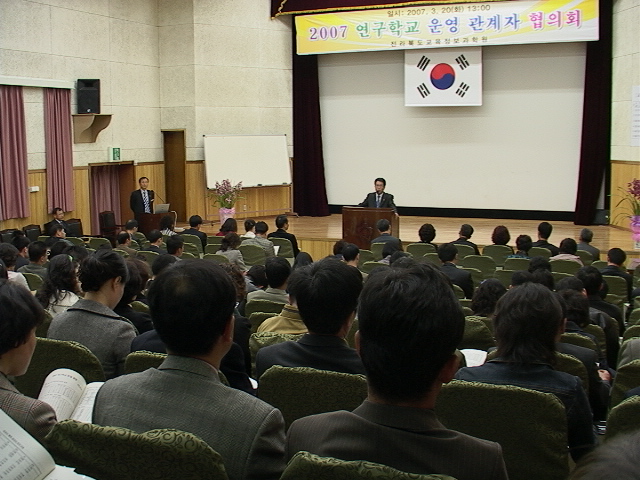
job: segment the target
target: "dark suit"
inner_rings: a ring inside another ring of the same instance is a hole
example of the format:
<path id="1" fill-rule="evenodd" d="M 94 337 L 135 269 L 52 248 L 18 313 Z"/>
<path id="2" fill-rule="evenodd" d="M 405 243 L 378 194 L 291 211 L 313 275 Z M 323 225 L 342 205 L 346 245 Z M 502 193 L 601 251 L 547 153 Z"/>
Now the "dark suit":
<path id="1" fill-rule="evenodd" d="M 297 256 L 300 251 L 298 245 L 295 235 L 289 233 L 283 229 L 277 229 L 276 231 L 269 234 L 267 238 L 271 238 L 273 237 L 286 239 L 290 241 L 292 245 L 293 250 L 294 258 Z"/>
<path id="2" fill-rule="evenodd" d="M 98 392 L 93 411 L 93 422 L 102 425 L 128 428 L 138 433 L 161 428 L 173 428 L 192 433 L 200 437 L 222 456 L 225 468 L 230 480 L 274 480 L 279 478 L 285 466 L 284 453 L 284 419 L 277 409 L 250 395 L 222 384 L 215 369 L 206 362 L 194 358 L 169 355 L 158 368 L 150 368 L 143 372 L 126 375 L 105 383 Z"/>
<path id="3" fill-rule="evenodd" d="M 595 420 L 598 421 L 606 419 L 607 409 L 610 390 L 610 385 L 602 381 L 598 373 L 597 356 L 594 350 L 567 343 L 556 343 L 556 348 L 558 352 L 573 356 L 582 362 L 587 370 L 589 387 L 588 396 Z"/>
<path id="4" fill-rule="evenodd" d="M 166 250 L 162 249 L 156 245 L 154 245 L 150 244 L 147 248 L 142 249 L 141 251 L 149 251 L 157 253 L 161 255 L 169 253 Z"/>
<path id="5" fill-rule="evenodd" d="M 258 352 L 256 358 L 256 371 L 258 377 L 273 365 L 279 365 L 287 367 L 307 367 L 344 373 L 359 374 L 365 374 L 364 367 L 355 349 L 349 347 L 345 340 L 335 336 L 311 334 L 306 334 L 297 341 L 289 341 L 261 348 Z"/>
<path id="6" fill-rule="evenodd" d="M 469 246 L 474 249 L 474 254 L 476 255 L 480 255 L 479 249 L 475 243 L 471 242 L 467 239 L 465 237 L 461 237 L 456 240 L 457 241 L 451 242 L 454 244 L 465 245 Z"/>
<path id="7" fill-rule="evenodd" d="M 51 228 L 55 225 L 61 225 L 68 236 L 69 232 L 69 228 L 68 225 L 64 220 L 60 221 L 53 219 L 52 221 L 45 223 L 43 227 L 44 228 L 43 233 L 43 235 L 51 235 Z"/>
<path id="8" fill-rule="evenodd" d="M 560 254 L 559 249 L 555 245 L 551 244 L 546 240 L 539 240 L 531 244 L 533 247 L 537 247 L 549 249 L 551 253 L 551 256 L 555 256 Z"/>
<path id="9" fill-rule="evenodd" d="M 363 460 L 384 464 L 402 471 L 417 474 L 443 474 L 452 476 L 458 480 L 507 480 L 507 475 L 500 444 L 476 438 L 445 428 L 437 418 L 433 410 L 379 404 L 366 401 L 352 412 L 339 411 L 310 416 L 294 421 L 288 430 L 286 449 L 288 459 L 300 450 L 308 451 L 314 454 L 348 460 Z"/>
<path id="10" fill-rule="evenodd" d="M 130 207 L 134 214 L 145 213 L 144 205 L 142 194 L 140 189 L 132 191 L 130 198 Z M 147 190 L 149 198 L 149 209 L 150 211 L 146 213 L 153 213 L 154 210 L 153 205 L 155 195 L 153 190 Z"/>
<path id="11" fill-rule="evenodd" d="M 397 214 L 397 208 L 394 202 L 394 196 L 390 194 L 383 192 L 379 206 L 376 205 L 376 194 L 377 193 L 373 192 L 368 194 L 364 201 L 357 205 L 361 207 L 376 208 L 392 208 Z"/>
<path id="12" fill-rule="evenodd" d="M 205 250 L 207 243 L 207 236 L 204 232 L 197 230 L 193 228 L 188 228 L 190 229 L 186 229 L 181 233 L 184 234 L 194 235 L 200 238 L 202 245 L 203 251 Z"/>
<path id="13" fill-rule="evenodd" d="M 446 262 L 441 266 L 441 270 L 451 281 L 454 285 L 458 285 L 464 292 L 466 298 L 472 298 L 474 289 L 473 281 L 470 272 L 459 268 L 454 263 Z"/>
<path id="14" fill-rule="evenodd" d="M 629 274 L 625 272 L 622 268 L 615 265 L 608 265 L 599 271 L 603 274 L 601 275 L 613 276 L 617 276 L 622 278 L 626 281 L 627 285 L 627 297 L 624 301 L 630 301 L 631 299 L 633 287 L 633 277 Z"/>

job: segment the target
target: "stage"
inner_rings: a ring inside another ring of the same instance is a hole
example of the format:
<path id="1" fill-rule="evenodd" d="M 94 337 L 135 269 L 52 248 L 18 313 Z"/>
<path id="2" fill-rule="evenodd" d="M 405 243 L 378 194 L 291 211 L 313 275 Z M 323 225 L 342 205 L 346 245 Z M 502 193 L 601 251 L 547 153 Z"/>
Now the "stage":
<path id="1" fill-rule="evenodd" d="M 511 220 L 468 218 L 403 216 L 399 218 L 400 227 L 399 238 L 406 244 L 419 241 L 418 230 L 423 223 L 432 223 L 437 231 L 434 243 L 439 244 L 457 240 L 460 225 L 466 223 L 472 225 L 475 230 L 471 240 L 480 247 L 490 244 L 492 231 L 498 225 L 504 225 L 509 229 L 511 236 L 510 245 L 514 246 L 516 237 L 522 234 L 530 235 L 536 242 L 538 220 Z M 289 217 L 289 232 L 296 235 L 301 251 L 306 251 L 316 260 L 332 254 L 333 243 L 342 238 L 342 214 L 333 214 L 325 217 Z M 602 260 L 606 260 L 606 250 L 615 247 L 623 248 L 629 257 L 640 257 L 640 250 L 634 251 L 630 231 L 618 227 L 595 225 L 589 227 L 594 233 L 592 245 L 600 249 L 602 253 Z M 553 229 L 549 242 L 557 246 L 566 236 L 578 240 L 580 232 L 583 227 L 570 222 L 552 221 Z M 220 224 L 207 222 L 201 227 L 205 233 L 212 235 L 218 232 Z M 256 222 L 260 220 L 267 222 L 270 232 L 275 230 L 275 216 L 270 217 L 255 217 Z M 239 235 L 244 232 L 243 224 L 244 219 L 238 219 Z M 391 232 L 395 237 L 397 232 Z"/>

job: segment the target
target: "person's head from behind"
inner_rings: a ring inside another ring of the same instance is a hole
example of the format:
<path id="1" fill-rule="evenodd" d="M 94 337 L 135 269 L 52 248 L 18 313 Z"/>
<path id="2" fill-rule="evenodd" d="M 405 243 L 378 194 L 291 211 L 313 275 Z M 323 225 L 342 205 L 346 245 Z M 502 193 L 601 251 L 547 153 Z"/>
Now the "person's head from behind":
<path id="1" fill-rule="evenodd" d="M 125 225 L 125 229 L 127 232 L 134 233 L 138 231 L 139 225 L 138 221 L 134 219 L 132 219 L 127 221 Z"/>
<path id="2" fill-rule="evenodd" d="M 581 280 L 588 295 L 590 296 L 599 294 L 602 287 L 603 280 L 601 272 L 593 266 L 585 266 L 581 267 L 575 275 L 579 280 Z"/>
<path id="3" fill-rule="evenodd" d="M 498 301 L 494 317 L 494 332 L 498 347 L 498 356 L 509 362 L 520 364 L 528 364 L 538 362 L 544 362 L 553 365 L 555 361 L 555 343 L 563 327 L 564 320 L 562 307 L 556 295 L 543 285 L 529 282 L 511 289 Z"/>
<path id="4" fill-rule="evenodd" d="M 147 264 L 143 261 L 136 258 L 130 257 L 125 262 L 128 272 L 128 278 L 124 286 L 124 291 L 119 304 L 123 306 L 128 304 L 135 300 L 145 287 L 149 278 Z"/>
<path id="5" fill-rule="evenodd" d="M 462 338 L 464 327 L 464 314 L 448 281 L 437 267 L 427 264 L 418 264 L 407 268 L 389 268 L 370 274 L 361 294 L 358 311 L 359 325 L 359 352 L 366 371 L 370 392 L 387 402 L 412 402 L 422 400 L 439 382 L 448 381 L 454 375 L 457 364 L 454 353 Z"/>
<path id="6" fill-rule="evenodd" d="M 580 280 L 574 276 L 565 277 L 556 282 L 556 289 L 559 293 L 562 290 L 572 290 L 578 292 L 582 294 L 584 293 L 584 285 L 581 280 Z"/>
<path id="7" fill-rule="evenodd" d="M 389 232 L 390 228 L 390 224 L 389 220 L 385 219 L 379 219 L 376 223 L 376 228 L 382 233 L 384 233 Z"/>
<path id="8" fill-rule="evenodd" d="M 246 232 L 250 232 L 254 230 L 256 224 L 255 220 L 251 219 L 246 219 L 244 222 L 244 227 Z"/>
<path id="9" fill-rule="evenodd" d="M 515 287 L 523 284 L 532 281 L 532 274 L 528 271 L 514 271 L 511 276 L 511 281 L 510 286 Z"/>
<path id="10" fill-rule="evenodd" d="M 456 259 L 458 252 L 457 247 L 452 243 L 447 243 L 439 246 L 437 251 L 438 257 L 442 263 L 452 262 Z"/>
<path id="11" fill-rule="evenodd" d="M 54 224 L 54 225 L 50 227 L 50 231 L 49 233 L 51 237 L 61 238 L 65 238 L 66 237 L 66 233 L 63 226 L 59 224 Z"/>
<path id="12" fill-rule="evenodd" d="M 268 227 L 267 223 L 263 221 L 260 221 L 255 224 L 255 234 L 258 235 L 265 236 L 268 231 Z"/>
<path id="13" fill-rule="evenodd" d="M 35 241 L 30 244 L 28 248 L 29 258 L 30 262 L 34 263 L 41 264 L 45 263 L 47 256 L 47 248 L 44 242 L 40 241 Z"/>
<path id="14" fill-rule="evenodd" d="M 287 216 L 283 214 L 284 215 L 278 215 L 275 220 L 276 228 L 279 229 L 286 229 L 287 226 L 288 228 L 288 218 Z"/>
<path id="15" fill-rule="evenodd" d="M 528 235 L 519 235 L 516 239 L 516 247 L 517 251 L 526 253 L 527 255 L 532 246 L 532 238 Z"/>
<path id="16" fill-rule="evenodd" d="M 65 242 L 61 241 L 57 241 L 50 246 L 49 253 L 49 259 L 51 259 L 58 255 L 63 253 L 65 249 L 70 245 Z"/>
<path id="17" fill-rule="evenodd" d="M 618 266 L 622 266 L 626 260 L 626 253 L 622 249 L 615 247 L 617 248 L 611 248 L 607 253 L 607 257 L 609 262 L 614 265 Z"/>
<path id="18" fill-rule="evenodd" d="M 349 243 L 342 239 L 337 241 L 336 241 L 332 249 L 334 257 L 335 256 L 342 256 L 344 247 Z"/>
<path id="19" fill-rule="evenodd" d="M 50 259 L 47 268 L 47 274 L 42 284 L 36 293 L 36 298 L 44 308 L 47 308 L 51 302 L 55 303 L 68 292 L 80 293 L 80 287 L 78 279 L 78 263 L 70 255 L 58 255 Z"/>
<path id="20" fill-rule="evenodd" d="M 28 247 L 31 241 L 25 236 L 23 232 L 19 230 L 15 230 L 14 235 L 11 241 L 11 244 L 16 247 L 18 251 L 20 256 L 27 257 L 28 255 Z"/>
<path id="21" fill-rule="evenodd" d="M 267 287 L 268 283 L 265 271 L 265 265 L 254 265 L 247 271 L 246 276 L 254 286 L 258 288 L 262 288 Z"/>
<path id="22" fill-rule="evenodd" d="M 221 226 L 219 231 L 223 233 L 233 232 L 236 233 L 238 229 L 237 222 L 234 218 L 227 218 L 223 223 Z"/>
<path id="23" fill-rule="evenodd" d="M 544 221 L 546 222 L 541 222 L 538 226 L 538 234 L 539 238 L 546 240 L 550 237 L 553 229 L 552 225 L 548 222 Z"/>
<path id="24" fill-rule="evenodd" d="M 404 258 L 411 258 L 411 254 L 404 252 L 401 250 L 395 250 L 389 257 L 389 265 L 391 266 L 395 265 L 396 262 L 399 261 Z"/>
<path id="25" fill-rule="evenodd" d="M 173 235 L 168 238 L 166 242 L 167 252 L 172 255 L 179 256 L 182 254 L 184 246 L 184 242 L 183 238 L 179 235 Z"/>
<path id="26" fill-rule="evenodd" d="M 356 245 L 351 243 L 347 243 L 342 249 L 342 253 L 344 261 L 348 263 L 351 262 L 356 262 L 359 257 L 360 249 Z"/>
<path id="27" fill-rule="evenodd" d="M 543 285 L 549 289 L 549 290 L 553 291 L 555 287 L 555 280 L 552 273 L 545 269 L 535 269 L 531 274 L 531 282 Z"/>
<path id="28" fill-rule="evenodd" d="M 199 229 L 203 222 L 202 217 L 198 215 L 194 215 L 189 218 L 189 224 L 192 229 Z"/>
<path id="29" fill-rule="evenodd" d="M 436 234 L 436 230 L 432 224 L 426 223 L 421 226 L 418 232 L 419 237 L 421 242 L 426 243 L 431 243 L 435 238 Z"/>
<path id="30" fill-rule="evenodd" d="M 568 289 L 566 290 L 558 290 L 558 293 L 564 301 L 566 306 L 566 317 L 567 321 L 571 321 L 578 325 L 581 329 L 590 324 L 589 307 L 588 299 L 580 293 L 572 289 Z"/>
<path id="31" fill-rule="evenodd" d="M 509 231 L 507 227 L 503 225 L 499 225 L 494 228 L 491 238 L 493 243 L 496 245 L 507 245 L 511 239 Z"/>
<path id="32" fill-rule="evenodd" d="M 0 372 L 6 375 L 17 376 L 23 375 L 27 371 L 36 343 L 35 329 L 44 321 L 45 315 L 43 308 L 29 291 L 22 286 L 0 278 Z"/>
<path id="33" fill-rule="evenodd" d="M 382 250 L 382 258 L 386 258 L 391 256 L 395 253 L 398 252 L 402 252 L 402 247 L 400 242 L 398 241 L 391 241 L 384 243 Z"/>
<path id="34" fill-rule="evenodd" d="M 228 274 L 233 283 L 236 290 L 236 298 L 238 303 L 244 300 L 246 296 L 246 284 L 245 279 L 243 273 L 239 267 L 235 264 L 229 263 L 222 263 L 218 265 Z"/>
<path id="35" fill-rule="evenodd" d="M 347 334 L 346 327 L 353 318 L 362 286 L 362 276 L 358 270 L 334 258 L 325 258 L 308 266 L 295 270 L 289 278 L 288 291 L 296 301 L 301 316 L 310 333 L 329 335 Z"/>
<path id="36" fill-rule="evenodd" d="M 313 263 L 313 260 L 310 254 L 306 252 L 299 252 L 297 256 L 295 258 L 294 263 L 292 269 L 294 270 L 309 265 Z"/>
<path id="37" fill-rule="evenodd" d="M 67 255 L 71 256 L 76 262 L 81 263 L 84 259 L 88 257 L 90 252 L 84 245 L 67 245 L 62 251 L 61 253 Z M 110 248 L 110 244 L 102 244 L 100 247 Z"/>
<path id="38" fill-rule="evenodd" d="M 178 262 L 178 258 L 173 255 L 167 253 L 160 255 L 156 258 L 154 260 L 152 264 L 152 273 L 154 277 L 160 274 L 164 269 L 177 262 Z"/>
<path id="39" fill-rule="evenodd" d="M 159 228 L 161 230 L 168 230 L 173 231 L 175 222 L 174 221 L 174 217 L 171 215 L 166 215 L 161 218 Z"/>
<path id="40" fill-rule="evenodd" d="M 380 177 L 374 180 L 374 185 L 375 191 L 378 195 L 383 193 L 385 188 L 386 188 L 386 181 L 384 178 Z"/>
<path id="41" fill-rule="evenodd" d="M 160 230 L 155 229 L 148 232 L 146 236 L 147 236 L 147 240 L 151 243 L 150 244 L 156 245 L 160 244 L 163 238 L 163 236 Z"/>
<path id="42" fill-rule="evenodd" d="M 490 278 L 481 282 L 472 297 L 471 308 L 475 315 L 487 317 L 491 316 L 493 313 L 498 300 L 506 293 L 506 289 L 498 279 Z"/>
<path id="43" fill-rule="evenodd" d="M 549 259 L 541 256 L 531 258 L 529 265 L 528 271 L 532 273 L 537 270 L 544 270 L 551 271 L 551 265 Z"/>
<path id="44" fill-rule="evenodd" d="M 474 228 L 471 225 L 467 224 L 462 224 L 459 233 L 460 237 L 463 237 L 467 239 L 470 239 L 474 232 Z"/>
<path id="45" fill-rule="evenodd" d="M 128 246 L 131 242 L 131 238 L 130 234 L 125 231 L 119 233 L 116 238 L 116 245 L 119 246 Z"/>
<path id="46" fill-rule="evenodd" d="M 232 317 L 236 302 L 236 290 L 230 277 L 221 267 L 209 261 L 198 259 L 179 261 L 173 266 L 156 277 L 149 290 L 148 295 L 150 310 L 156 331 L 166 346 L 169 353 L 193 357 L 208 355 L 221 338 L 226 350 L 229 350 L 232 340 Z"/>
<path id="47" fill-rule="evenodd" d="M 7 243 L 0 243 L 0 258 L 4 262 L 5 266 L 8 270 L 13 270 L 16 264 L 17 258 L 19 253 L 17 248 L 11 244 Z"/>
<path id="48" fill-rule="evenodd" d="M 241 240 L 238 234 L 233 232 L 228 232 L 223 238 L 221 242 L 221 250 L 225 251 L 237 249 L 241 245 Z"/>
<path id="49" fill-rule="evenodd" d="M 291 266 L 288 260 L 283 257 L 268 257 L 265 262 L 265 272 L 269 287 L 274 288 L 283 288 L 285 285 L 291 273 Z"/>
<path id="50" fill-rule="evenodd" d="M 79 271 L 79 280 L 86 299 L 98 301 L 110 308 L 114 308 L 118 303 L 123 295 L 124 287 L 128 279 L 128 269 L 122 256 L 111 250 L 99 250 L 88 257 L 81 263 Z"/>
<path id="51" fill-rule="evenodd" d="M 576 255 L 577 249 L 577 244 L 573 238 L 569 238 L 569 237 L 562 240 L 559 246 L 559 252 L 565 254 Z"/>
<path id="52" fill-rule="evenodd" d="M 593 239 L 593 231 L 587 228 L 583 228 L 580 233 L 580 241 L 586 243 L 590 243 Z"/>

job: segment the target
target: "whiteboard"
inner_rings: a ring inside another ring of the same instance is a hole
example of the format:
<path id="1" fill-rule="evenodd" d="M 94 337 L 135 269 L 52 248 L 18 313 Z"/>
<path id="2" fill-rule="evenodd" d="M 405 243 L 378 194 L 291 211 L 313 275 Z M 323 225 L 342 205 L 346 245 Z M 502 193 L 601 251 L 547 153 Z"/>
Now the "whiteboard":
<path id="1" fill-rule="evenodd" d="M 244 187 L 291 184 L 291 176 L 286 136 L 282 135 L 204 135 L 204 152 L 207 188 L 211 189 L 215 187 L 215 183 L 228 178 L 233 185 L 241 181 Z"/>

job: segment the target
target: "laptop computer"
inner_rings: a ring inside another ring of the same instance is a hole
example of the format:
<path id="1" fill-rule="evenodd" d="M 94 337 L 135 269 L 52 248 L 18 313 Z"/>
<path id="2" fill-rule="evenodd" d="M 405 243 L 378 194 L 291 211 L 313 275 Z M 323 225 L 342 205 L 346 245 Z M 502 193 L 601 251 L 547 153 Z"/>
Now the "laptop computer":
<path id="1" fill-rule="evenodd" d="M 154 212 L 155 214 L 168 213 L 169 211 L 170 204 L 166 203 L 168 204 L 155 204 L 154 207 Z"/>

